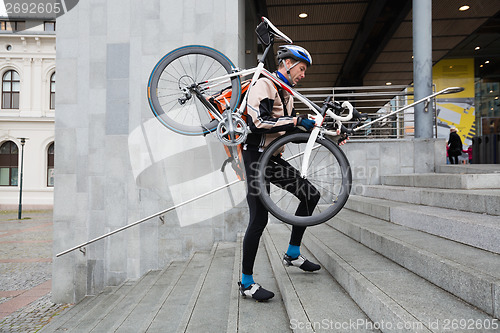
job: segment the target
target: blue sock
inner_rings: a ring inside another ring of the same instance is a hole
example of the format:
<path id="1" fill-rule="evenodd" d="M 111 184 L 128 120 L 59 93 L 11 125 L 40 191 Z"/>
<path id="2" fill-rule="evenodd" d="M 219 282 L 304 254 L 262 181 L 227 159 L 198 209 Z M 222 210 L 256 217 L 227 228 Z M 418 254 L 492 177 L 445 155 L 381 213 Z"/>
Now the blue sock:
<path id="1" fill-rule="evenodd" d="M 286 254 L 292 258 L 297 258 L 300 254 L 300 246 L 293 245 L 289 245 L 288 249 L 286 253 Z"/>
<path id="2" fill-rule="evenodd" d="M 241 282 L 244 288 L 246 288 L 250 286 L 251 284 L 255 283 L 253 279 L 253 275 L 250 275 L 242 274 L 242 280 Z"/>

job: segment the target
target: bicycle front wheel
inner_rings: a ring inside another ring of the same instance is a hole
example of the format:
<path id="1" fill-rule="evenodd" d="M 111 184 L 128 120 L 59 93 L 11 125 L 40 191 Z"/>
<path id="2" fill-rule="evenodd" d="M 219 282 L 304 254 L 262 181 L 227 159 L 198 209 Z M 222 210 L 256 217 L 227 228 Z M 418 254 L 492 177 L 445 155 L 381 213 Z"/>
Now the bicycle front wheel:
<path id="1" fill-rule="evenodd" d="M 289 224 L 300 226 L 309 226 L 323 223 L 337 214 L 345 204 L 349 196 L 352 183 L 352 176 L 349 163 L 345 155 L 337 144 L 326 138 L 318 137 L 311 152 L 306 174 L 303 178 L 300 173 L 302 166 L 306 146 L 310 133 L 296 133 L 283 136 L 272 142 L 264 152 L 259 161 L 257 183 L 261 200 L 271 214 L 280 220 Z"/>
<path id="2" fill-rule="evenodd" d="M 207 81 L 231 74 L 235 68 L 232 62 L 224 55 L 215 49 L 204 46 L 185 46 L 172 51 L 163 57 L 155 66 L 148 81 L 148 98 L 151 109 L 158 120 L 169 129 L 185 135 L 201 135 L 209 133 L 216 129 L 218 122 L 207 109 L 207 100 L 213 95 L 226 88 L 232 88 L 232 93 L 229 103 L 232 111 L 239 105 L 241 92 L 241 82 L 239 76 L 222 78 L 207 83 Z"/>

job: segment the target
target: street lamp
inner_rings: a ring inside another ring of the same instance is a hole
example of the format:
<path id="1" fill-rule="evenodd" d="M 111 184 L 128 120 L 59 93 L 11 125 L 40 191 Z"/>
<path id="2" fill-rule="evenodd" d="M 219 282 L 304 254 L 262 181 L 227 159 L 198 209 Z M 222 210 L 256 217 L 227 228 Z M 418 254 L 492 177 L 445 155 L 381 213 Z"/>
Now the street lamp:
<path id="1" fill-rule="evenodd" d="M 18 220 L 21 220 L 22 204 L 22 197 L 23 177 L 23 167 L 24 151 L 24 147 L 26 139 L 27 138 L 17 138 L 21 140 L 20 141 L 22 149 L 21 150 L 21 161 L 20 180 L 20 184 L 19 203 L 18 216 Z"/>

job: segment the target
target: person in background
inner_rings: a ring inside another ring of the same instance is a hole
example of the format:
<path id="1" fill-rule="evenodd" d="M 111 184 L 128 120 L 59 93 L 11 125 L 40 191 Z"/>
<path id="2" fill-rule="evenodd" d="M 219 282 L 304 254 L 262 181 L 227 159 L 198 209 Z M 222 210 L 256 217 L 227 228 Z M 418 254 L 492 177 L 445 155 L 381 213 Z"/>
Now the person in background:
<path id="1" fill-rule="evenodd" d="M 469 145 L 467 150 L 463 150 L 463 152 L 468 154 L 468 160 L 469 164 L 472 164 L 472 158 L 473 154 L 472 149 L 472 145 L 473 144 Z"/>
<path id="2" fill-rule="evenodd" d="M 457 132 L 457 128 L 455 127 L 451 127 L 450 129 L 450 133 L 448 143 L 447 141 L 449 159 L 451 164 L 458 164 L 458 158 L 462 153 L 463 148 L 461 139 Z"/>

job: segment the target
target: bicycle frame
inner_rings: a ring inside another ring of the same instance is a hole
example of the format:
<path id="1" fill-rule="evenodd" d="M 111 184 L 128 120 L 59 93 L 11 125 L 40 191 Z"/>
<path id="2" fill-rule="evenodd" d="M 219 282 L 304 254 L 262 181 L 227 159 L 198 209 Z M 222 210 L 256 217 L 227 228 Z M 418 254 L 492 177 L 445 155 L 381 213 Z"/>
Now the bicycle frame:
<path id="1" fill-rule="evenodd" d="M 309 164 L 309 159 L 315 142 L 319 134 L 322 129 L 322 125 L 325 117 L 325 113 L 337 122 L 339 128 L 343 121 L 348 121 L 352 119 L 353 109 L 352 105 L 346 101 L 341 105 L 348 110 L 348 114 L 344 116 L 340 116 L 336 114 L 331 110 L 327 108 L 324 110 L 268 71 L 264 66 L 264 58 L 272 47 L 272 42 L 266 49 L 258 65 L 252 69 L 239 70 L 235 68 L 233 73 L 207 80 L 196 85 L 202 87 L 206 86 L 212 88 L 220 85 L 227 80 L 238 76 L 243 77 L 248 76 L 253 74 L 252 79 L 247 94 L 239 106 L 235 109 L 234 113 L 240 116 L 246 111 L 248 97 L 254 84 L 261 75 L 265 76 L 286 91 L 295 98 L 296 98 L 309 108 L 315 114 L 312 118 L 315 120 L 316 125 L 312 131 L 304 153 L 304 156 L 300 172 L 302 177 L 306 177 Z M 326 134 L 333 135 L 339 135 L 339 133 L 323 130 Z M 197 95 L 201 102 L 205 102 L 205 99 Z M 214 112 L 210 106 L 209 111 Z M 221 120 L 220 116 L 216 119 Z"/>
<path id="2" fill-rule="evenodd" d="M 226 80 L 236 77 L 244 77 L 249 75 L 253 75 L 249 88 L 246 95 L 240 105 L 235 108 L 232 112 L 240 117 L 246 109 L 247 105 L 248 97 L 254 84 L 261 75 L 265 76 L 304 104 L 308 109 L 312 111 L 315 115 L 311 117 L 315 122 L 315 126 L 312 130 L 303 155 L 303 159 L 300 172 L 302 177 L 306 178 L 309 161 L 314 145 L 320 133 L 333 136 L 340 135 L 340 130 L 343 121 L 348 121 L 352 119 L 354 107 L 347 100 L 342 103 L 343 108 L 348 110 L 348 114 L 343 116 L 335 113 L 328 107 L 327 102 L 331 99 L 329 97 L 322 108 L 311 101 L 264 68 L 264 61 L 268 53 L 273 48 L 274 39 L 272 37 L 257 65 L 255 68 L 241 70 L 237 68 L 233 68 L 233 73 L 204 81 L 196 85 L 201 87 L 210 84 L 212 88 L 221 84 Z M 410 105 L 355 129 L 356 131 L 368 126 L 373 123 L 381 120 L 415 105 L 441 94 L 445 94 L 459 91 L 464 88 L 453 87 L 448 88 L 424 98 Z M 262 19 L 268 26 L 273 35 L 291 44 L 292 40 L 276 28 L 270 21 L 263 17 Z M 338 130 L 334 132 L 322 127 L 326 114 L 336 122 Z M 214 115 L 219 122 L 223 119 L 214 108 L 206 102 L 202 95 L 196 92 L 196 95 L 201 101 Z M 229 112 L 229 107 L 227 102 L 226 106 Z M 231 118 L 231 113 L 228 117 Z"/>

